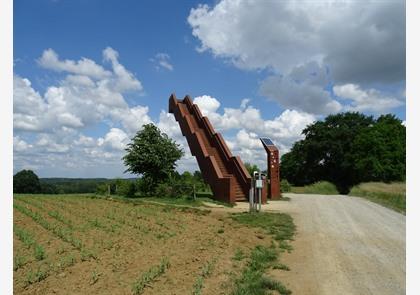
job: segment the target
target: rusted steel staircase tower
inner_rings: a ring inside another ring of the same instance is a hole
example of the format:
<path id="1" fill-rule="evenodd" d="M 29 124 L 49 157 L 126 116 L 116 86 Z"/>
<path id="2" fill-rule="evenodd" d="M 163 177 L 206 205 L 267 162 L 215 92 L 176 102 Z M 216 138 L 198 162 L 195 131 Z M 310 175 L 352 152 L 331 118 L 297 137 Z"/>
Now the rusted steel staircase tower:
<path id="1" fill-rule="evenodd" d="M 198 106 L 192 102 L 191 98 L 187 96 L 182 100 L 178 100 L 173 93 L 169 99 L 169 112 L 173 113 L 180 126 L 182 133 L 186 138 L 192 154 L 196 158 L 205 182 L 208 183 L 212 190 L 214 198 L 225 202 L 234 203 L 238 201 L 247 201 L 251 182 L 251 177 L 239 157 L 233 156 L 220 133 L 216 133 L 213 128 L 207 117 L 202 116 Z"/>

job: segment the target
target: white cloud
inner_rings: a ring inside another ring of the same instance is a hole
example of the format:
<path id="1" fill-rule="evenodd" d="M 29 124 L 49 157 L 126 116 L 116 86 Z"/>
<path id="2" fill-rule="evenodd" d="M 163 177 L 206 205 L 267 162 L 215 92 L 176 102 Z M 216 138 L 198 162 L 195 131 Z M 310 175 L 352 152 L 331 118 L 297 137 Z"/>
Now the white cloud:
<path id="1" fill-rule="evenodd" d="M 102 66 L 97 65 L 94 61 L 83 57 L 80 61 L 66 60 L 60 60 L 58 54 L 51 48 L 44 51 L 41 57 L 38 61 L 39 65 L 45 68 L 61 72 L 65 72 L 92 77 L 98 79 L 105 78 L 111 76 L 110 72 L 105 70 Z"/>
<path id="2" fill-rule="evenodd" d="M 129 141 L 129 139 L 126 133 L 122 130 L 118 128 L 111 128 L 109 132 L 106 134 L 104 138 L 99 138 L 98 141 L 98 145 L 101 146 L 109 147 L 109 148 L 122 151 L 125 148 Z"/>
<path id="3" fill-rule="evenodd" d="M 263 5 L 258 0 L 220 0 L 213 6 L 201 5 L 191 10 L 188 19 L 193 35 L 201 42 L 198 50 L 211 52 L 214 56 L 228 61 L 240 69 L 251 70 L 268 70 L 271 76 L 261 82 L 260 93 L 277 102 L 284 108 L 292 108 L 316 114 L 324 114 L 333 113 L 346 108 L 331 97 L 330 84 L 358 84 L 365 88 L 370 88 L 394 84 L 405 81 L 405 2 L 400 0 L 380 1 L 295 1 L 265 1 Z M 316 75 L 312 75 L 310 68 L 315 69 Z"/>
<path id="4" fill-rule="evenodd" d="M 123 92 L 133 90 L 137 90 L 139 91 L 143 89 L 141 82 L 138 80 L 136 78 L 131 72 L 127 71 L 123 65 L 119 63 L 118 58 L 118 52 L 108 46 L 103 52 L 104 60 L 111 62 L 112 68 L 115 75 L 116 79 L 109 80 L 105 80 L 104 83 L 108 83 L 115 84 L 110 87 L 115 87 L 116 91 Z"/>
<path id="5" fill-rule="evenodd" d="M 47 173 L 62 174 L 74 177 L 92 170 L 102 176 L 110 176 L 110 172 L 104 171 L 103 167 L 111 167 L 116 175 L 120 175 L 124 169 L 121 159 L 126 145 L 134 134 L 144 124 L 153 122 L 149 115 L 149 107 L 140 105 L 130 107 L 123 96 L 129 91 L 141 92 L 142 88 L 140 81 L 136 80 L 135 76 L 118 63 L 118 52 L 109 48 L 103 52 L 105 62 L 110 62 L 112 68 L 103 79 L 77 69 L 84 61 L 62 61 L 57 57 L 55 62 L 66 75 L 57 84 L 47 87 L 45 93 L 41 94 L 33 89 L 29 80 L 15 75 L 14 80 L 14 126 L 15 130 L 14 147 L 15 170 L 30 167 L 41 170 L 43 174 Z M 300 111 L 286 110 L 273 119 L 263 119 L 260 110 L 251 105 L 249 98 L 243 99 L 237 108 L 222 108 L 219 100 L 208 95 L 195 97 L 194 102 L 199 105 L 204 115 L 208 116 L 217 131 L 222 132 L 233 153 L 240 156 L 245 161 L 256 162 L 260 165 L 265 164 L 265 155 L 258 137 L 269 136 L 276 142 L 283 152 L 300 136 L 301 129 L 314 120 L 314 116 Z M 198 170 L 195 158 L 191 155 L 188 145 L 180 130 L 179 125 L 172 115 L 162 110 L 155 124 L 177 142 L 185 152 L 185 156 L 179 161 L 179 170 Z M 85 129 L 104 122 L 109 126 L 108 130 L 96 138 L 83 133 Z"/>
<path id="6" fill-rule="evenodd" d="M 19 138 L 21 137 L 18 136 L 14 136 L 13 139 L 13 147 L 14 151 L 21 152 L 25 152 L 32 148 L 32 145 L 27 143 L 27 142 Z"/>
<path id="7" fill-rule="evenodd" d="M 91 60 L 84 58 L 77 61 L 59 59 L 57 54 L 51 49 L 45 51 L 39 60 L 39 64 L 45 68 L 62 72 L 66 74 L 56 85 L 50 85 L 43 95 L 33 89 L 30 80 L 14 75 L 14 131 L 16 135 L 14 139 L 14 152 L 15 169 L 22 169 L 28 167 L 39 169 L 45 173 L 57 172 L 75 176 L 86 171 L 93 170 L 99 173 L 107 173 L 97 167 L 112 166 L 117 176 L 124 170 L 121 160 L 123 150 L 129 139 L 142 125 L 152 121 L 148 115 L 149 107 L 139 105 L 130 108 L 124 97 L 127 92 L 134 91 L 140 96 L 143 89 L 141 82 L 118 61 L 118 52 L 110 48 L 106 48 L 103 52 L 105 66 L 110 66 L 109 70 Z M 87 137 L 83 132 L 86 128 L 93 127 L 101 123 L 109 124 L 109 130 L 100 138 Z"/>
<path id="8" fill-rule="evenodd" d="M 146 106 L 141 106 L 140 105 L 130 108 L 126 108 L 122 110 L 120 109 L 111 110 L 110 113 L 112 118 L 116 120 L 120 121 L 129 134 L 131 136 L 140 129 L 144 125 L 152 122 L 152 121 L 148 114 L 149 108 Z"/>
<path id="9" fill-rule="evenodd" d="M 29 80 L 15 75 L 14 80 L 14 130 L 19 130 L 39 132 L 50 132 L 54 130 L 58 130 L 63 126 L 74 128 L 80 128 L 95 124 L 107 118 L 121 122 L 130 133 L 138 129 L 141 125 L 151 121 L 147 114 L 149 108 L 141 106 L 130 108 L 123 97 L 126 92 L 135 91 L 139 93 L 143 89 L 140 81 L 122 65 L 118 61 L 118 52 L 108 47 L 103 52 L 104 60 L 111 63 L 112 71 L 107 71 L 101 66 L 90 60 L 84 58 L 78 61 L 68 60 L 60 60 L 55 52 L 51 49 L 45 51 L 39 61 L 41 65 L 49 69 L 59 70 L 69 74 L 57 85 L 48 87 L 43 97 L 33 89 Z"/>
<path id="10" fill-rule="evenodd" d="M 319 66 L 314 68 L 309 66 L 304 72 L 302 67 L 296 67 L 287 75 L 275 75 L 267 78 L 260 84 L 260 93 L 270 99 L 279 103 L 282 107 L 296 109 L 309 113 L 318 114 L 327 114 L 339 112 L 342 108 L 341 104 L 332 98 L 329 91 L 328 91 L 323 88 L 327 85 L 326 70 L 321 69 Z"/>
<path id="11" fill-rule="evenodd" d="M 333 90 L 336 95 L 344 99 L 347 99 L 351 101 L 350 105 L 346 105 L 346 110 L 355 111 L 369 111 L 379 113 L 384 113 L 389 111 L 397 107 L 404 105 L 403 102 L 394 97 L 388 96 L 375 89 L 369 89 L 365 90 L 361 89 L 359 85 L 351 84 L 346 84 L 344 85 L 338 85 L 333 87 Z"/>
<path id="12" fill-rule="evenodd" d="M 171 63 L 169 54 L 165 53 L 157 53 L 154 57 L 149 60 L 155 64 L 155 69 L 158 70 L 165 69 L 169 71 L 173 71 L 174 70 L 174 66 Z"/>
<path id="13" fill-rule="evenodd" d="M 220 106 L 220 102 L 216 99 L 212 97 L 207 95 L 202 95 L 204 96 L 195 97 L 194 99 L 194 103 L 198 105 L 203 115 L 207 116 L 209 114 L 217 111 L 217 110 Z"/>
<path id="14" fill-rule="evenodd" d="M 328 66 L 332 66 L 332 75 L 336 71 L 341 73 L 346 68 L 350 73 L 338 75 L 344 79 L 349 79 L 359 73 L 366 77 L 362 70 L 366 70 L 371 79 L 395 79 L 399 80 L 404 79 L 405 57 L 405 2 L 397 0 L 393 1 L 326 1 L 266 1 L 263 6 L 258 0 L 222 0 L 212 7 L 201 5 L 191 10 L 188 19 L 193 35 L 201 41 L 200 51 L 212 51 L 215 56 L 230 59 L 237 67 L 249 69 L 260 69 L 271 68 L 280 73 L 285 72 L 297 65 L 311 61 L 326 61 Z"/>
<path id="15" fill-rule="evenodd" d="M 262 137 L 270 137 L 280 149 L 281 153 L 287 152 L 291 147 L 294 142 L 302 138 L 301 131 L 308 125 L 314 122 L 316 117 L 313 115 L 295 110 L 285 110 L 273 119 L 264 119 L 261 115 L 260 110 L 248 104 L 250 99 L 243 100 L 238 108 L 224 108 L 223 112 L 219 112 L 220 103 L 216 98 L 206 95 L 194 98 L 194 103 L 198 104 L 203 114 L 207 116 L 217 132 L 223 132 L 225 141 L 234 155 L 239 155 L 244 162 L 246 161 L 258 164 L 261 168 L 265 165 L 265 152 L 259 138 Z M 235 137 L 229 136 L 228 134 L 237 129 Z"/>

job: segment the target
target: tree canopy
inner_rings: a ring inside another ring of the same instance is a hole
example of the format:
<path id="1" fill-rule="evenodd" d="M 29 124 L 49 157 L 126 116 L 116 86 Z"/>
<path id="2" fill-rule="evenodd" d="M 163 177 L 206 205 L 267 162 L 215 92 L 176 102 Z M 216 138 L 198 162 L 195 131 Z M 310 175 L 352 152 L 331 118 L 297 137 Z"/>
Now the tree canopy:
<path id="1" fill-rule="evenodd" d="M 16 193 L 40 193 L 41 191 L 41 185 L 38 176 L 31 170 L 22 170 L 14 175 L 13 178 L 13 192 Z"/>
<path id="2" fill-rule="evenodd" d="M 256 164 L 252 164 L 248 162 L 245 162 L 244 165 L 245 167 L 248 171 L 252 178 L 253 174 L 253 172 L 256 171 L 260 171 L 260 170 Z"/>
<path id="3" fill-rule="evenodd" d="M 127 153 L 123 158 L 124 164 L 128 167 L 126 171 L 135 174 L 143 175 L 143 178 L 148 179 L 151 185 L 155 185 L 167 179 L 174 171 L 176 167 L 176 161 L 180 159 L 183 155 L 182 149 L 171 139 L 164 133 L 163 133 L 153 124 L 147 124 L 140 130 L 136 134 L 132 139 L 125 150 Z"/>
<path id="4" fill-rule="evenodd" d="M 294 185 L 306 185 L 317 181 L 326 180 L 335 184 L 341 193 L 347 193 L 350 187 L 363 181 L 399 181 L 405 179 L 405 128 L 402 124 L 401 120 L 390 114 L 381 116 L 377 119 L 357 112 L 348 112 L 327 116 L 324 121 L 315 122 L 303 130 L 304 139 L 295 143 L 290 152 L 283 155 L 281 160 L 282 176 Z"/>

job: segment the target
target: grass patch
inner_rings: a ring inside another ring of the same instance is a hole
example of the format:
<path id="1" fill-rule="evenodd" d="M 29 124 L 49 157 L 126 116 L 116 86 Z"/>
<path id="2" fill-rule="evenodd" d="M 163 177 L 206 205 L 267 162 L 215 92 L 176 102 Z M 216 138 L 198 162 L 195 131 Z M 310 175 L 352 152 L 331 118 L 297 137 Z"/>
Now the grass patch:
<path id="1" fill-rule="evenodd" d="M 392 209 L 398 212 L 405 214 L 406 210 L 406 186 L 405 182 L 386 183 L 376 182 L 370 182 L 366 183 L 363 183 L 353 187 L 348 195 L 362 197 L 379 204 Z"/>
<path id="2" fill-rule="evenodd" d="M 209 277 L 213 271 L 215 262 L 215 260 L 211 260 L 213 261 L 208 262 L 204 265 L 195 281 L 193 286 L 193 290 L 192 294 L 195 295 L 201 295 L 202 293 L 202 289 L 204 285 L 204 282 L 205 278 Z"/>
<path id="3" fill-rule="evenodd" d="M 242 249 L 236 249 L 235 253 L 232 259 L 237 261 L 241 261 L 242 260 L 246 257 Z"/>
<path id="4" fill-rule="evenodd" d="M 27 286 L 28 286 L 34 283 L 39 282 L 43 280 L 48 277 L 48 270 L 47 270 L 39 268 L 35 271 L 31 270 L 28 272 L 24 281 L 24 285 Z"/>
<path id="5" fill-rule="evenodd" d="M 25 264 L 27 260 L 25 256 L 17 255 L 15 255 L 14 258 L 14 263 L 13 270 L 16 271 L 20 268 L 22 268 Z"/>
<path id="6" fill-rule="evenodd" d="M 301 187 L 296 187 L 292 186 L 290 191 L 293 193 L 302 194 L 318 194 L 331 195 L 335 195 L 339 194 L 339 193 L 335 185 L 329 182 L 325 181 L 321 181 L 313 184 Z"/>
<path id="7" fill-rule="evenodd" d="M 295 232 L 295 226 L 290 215 L 281 213 L 274 213 L 260 212 L 258 213 L 244 213 L 232 214 L 231 217 L 236 221 L 251 227 L 260 228 L 264 230 L 271 235 L 274 241 L 277 241 L 278 249 L 273 242 L 271 247 L 266 247 L 259 245 L 253 249 L 247 262 L 246 266 L 239 277 L 234 280 L 234 285 L 232 295 L 264 295 L 272 294 L 274 290 L 279 294 L 292 294 L 282 283 L 271 278 L 265 275 L 266 269 L 280 267 L 285 270 L 286 266 L 278 262 L 279 249 L 289 251 L 293 248 L 289 245 L 288 241 L 292 240 Z M 234 258 L 236 260 L 244 259 L 243 253 L 236 251 Z"/>
<path id="8" fill-rule="evenodd" d="M 151 268 L 149 270 L 142 274 L 140 278 L 134 282 L 132 289 L 134 295 L 138 295 L 143 293 L 146 286 L 148 286 L 168 269 L 170 265 L 168 260 L 167 257 L 163 257 L 159 265 Z"/>
<path id="9" fill-rule="evenodd" d="M 276 263 L 278 264 L 274 264 L 272 267 L 273 269 L 277 269 L 281 270 L 290 271 L 290 269 L 287 265 L 280 263 Z"/>
<path id="10" fill-rule="evenodd" d="M 64 257 L 61 257 L 57 265 L 59 269 L 63 270 L 64 269 L 68 267 L 73 266 L 77 261 L 75 257 L 72 255 L 70 254 Z"/>
<path id="11" fill-rule="evenodd" d="M 15 225 L 14 224 L 13 229 L 15 234 L 18 238 L 25 246 L 25 247 L 29 249 L 31 246 L 35 244 L 35 241 L 32 235 L 27 231 Z"/>
<path id="12" fill-rule="evenodd" d="M 264 295 L 273 294 L 272 291 L 277 291 L 278 294 L 287 295 L 292 293 L 287 288 L 278 281 L 264 275 L 264 272 L 271 267 L 277 262 L 278 255 L 278 251 L 273 247 L 270 248 L 262 246 L 256 246 L 251 253 L 250 259 L 239 277 L 234 280 L 234 286 L 232 295 Z"/>
<path id="13" fill-rule="evenodd" d="M 278 241 L 280 248 L 289 251 L 292 249 L 288 242 L 288 241 L 293 240 L 293 236 L 295 231 L 295 226 L 292 218 L 290 215 L 282 213 L 274 213 L 260 212 L 258 213 L 240 213 L 231 215 L 234 220 L 240 223 L 253 227 L 261 228 L 265 230 L 268 234 L 272 235 L 274 240 Z"/>
<path id="14" fill-rule="evenodd" d="M 45 259 L 46 255 L 45 251 L 43 247 L 41 245 L 37 244 L 34 249 L 34 255 L 37 260 L 41 260 Z"/>

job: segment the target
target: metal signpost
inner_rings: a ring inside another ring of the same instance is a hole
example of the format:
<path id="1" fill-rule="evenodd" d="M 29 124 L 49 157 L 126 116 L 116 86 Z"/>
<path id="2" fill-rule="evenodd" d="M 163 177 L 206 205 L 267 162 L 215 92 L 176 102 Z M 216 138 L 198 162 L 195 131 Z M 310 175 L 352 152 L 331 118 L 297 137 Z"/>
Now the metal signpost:
<path id="1" fill-rule="evenodd" d="M 262 189 L 264 185 L 264 182 L 265 174 L 254 170 L 253 174 L 253 178 L 251 184 L 250 194 L 249 196 L 250 212 L 260 212 L 261 210 L 262 198 Z"/>

